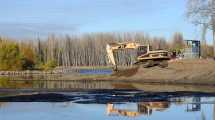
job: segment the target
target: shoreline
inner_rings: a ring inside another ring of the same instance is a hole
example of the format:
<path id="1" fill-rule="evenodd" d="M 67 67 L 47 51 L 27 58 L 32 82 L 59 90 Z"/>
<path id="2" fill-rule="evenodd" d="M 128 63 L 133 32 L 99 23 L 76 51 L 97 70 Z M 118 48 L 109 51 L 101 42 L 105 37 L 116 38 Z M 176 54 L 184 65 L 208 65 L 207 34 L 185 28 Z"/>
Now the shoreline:
<path id="1" fill-rule="evenodd" d="M 29 87 L 25 88 L 26 87 L 18 87 L 14 88 L 12 87 L 4 88 L 0 88 L 0 93 L 10 93 L 16 92 L 20 93 L 37 92 L 77 92 L 82 91 L 84 92 L 98 90 L 107 90 L 107 91 L 111 90 L 115 90 L 119 91 L 124 90 L 132 90 L 150 92 L 196 92 L 215 93 L 215 89 L 214 85 L 210 85 L 194 84 L 196 85 L 190 84 L 178 84 L 158 83 L 149 83 L 141 82 L 133 81 L 135 82 L 120 81 L 122 82 L 116 81 L 111 81 L 113 82 L 107 81 L 99 81 L 104 83 L 102 84 L 104 85 L 108 85 L 105 87 L 106 86 L 101 87 L 89 88 L 87 88 L 91 85 L 101 84 L 96 81 L 94 81 L 84 82 L 79 80 L 74 83 L 74 81 L 70 81 L 70 83 L 68 83 L 68 79 L 67 81 L 62 81 L 58 80 L 60 81 L 51 81 L 54 82 L 56 84 L 66 84 L 66 83 L 71 84 L 77 84 L 78 82 L 85 85 L 75 88 L 71 88 L 68 86 L 61 87 L 55 88 L 53 86 L 46 88 L 42 88 L 32 87 L 34 88 Z M 62 82 L 66 82 L 65 83 L 62 83 Z"/>
<path id="2" fill-rule="evenodd" d="M 70 71 L 67 69 L 56 70 L 44 71 L 0 71 L 0 77 L 10 77 L 16 79 L 16 76 L 24 77 L 27 76 L 43 76 L 45 80 L 46 76 L 52 76 L 57 80 L 63 80 L 84 81 L 84 80 L 91 81 L 108 81 L 131 82 L 150 83 L 167 84 L 190 85 L 202 85 L 215 86 L 215 61 L 211 60 L 205 60 L 199 59 L 197 60 L 180 60 L 169 62 L 169 66 L 166 68 L 153 67 L 149 68 L 133 67 L 125 67 L 120 70 L 109 75 L 98 75 L 92 74 L 86 75 L 81 75 L 78 70 L 85 69 L 100 70 L 105 69 L 103 68 L 105 67 L 98 68 L 100 67 L 70 67 Z M 59 75 L 59 77 L 54 77 L 55 75 Z M 104 68 L 106 69 L 109 67 Z"/>

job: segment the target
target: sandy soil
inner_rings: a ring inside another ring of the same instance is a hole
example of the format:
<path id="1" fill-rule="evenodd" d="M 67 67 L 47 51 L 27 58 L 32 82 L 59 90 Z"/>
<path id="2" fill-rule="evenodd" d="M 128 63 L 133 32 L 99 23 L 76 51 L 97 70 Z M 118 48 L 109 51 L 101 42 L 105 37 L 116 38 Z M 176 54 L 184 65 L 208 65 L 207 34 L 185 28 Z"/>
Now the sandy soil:
<path id="1" fill-rule="evenodd" d="M 158 83 L 179 84 L 194 84 L 215 85 L 215 61 L 211 60 L 178 60 L 176 61 L 171 61 L 169 62 L 169 66 L 167 68 L 153 67 L 149 68 L 133 67 L 119 70 L 119 71 L 114 73 L 110 76 L 95 76 L 89 77 L 91 76 L 84 77 L 86 76 L 79 77 L 69 76 L 65 77 L 68 78 L 76 80 L 87 80 L 85 79 L 94 80 L 115 80 L 122 81 L 120 80 L 127 81 L 131 81 L 151 83 Z"/>
<path id="2" fill-rule="evenodd" d="M 155 67 L 149 68 L 141 68 L 139 67 L 133 68 L 129 70 L 123 70 L 116 73 L 112 75 L 116 78 L 115 79 L 133 80 L 137 80 L 147 82 L 153 82 L 172 83 L 188 83 L 193 84 L 191 83 L 200 84 L 215 84 L 215 61 L 211 60 L 177 60 L 179 61 L 174 61 L 170 62 L 168 67 L 166 68 Z"/>

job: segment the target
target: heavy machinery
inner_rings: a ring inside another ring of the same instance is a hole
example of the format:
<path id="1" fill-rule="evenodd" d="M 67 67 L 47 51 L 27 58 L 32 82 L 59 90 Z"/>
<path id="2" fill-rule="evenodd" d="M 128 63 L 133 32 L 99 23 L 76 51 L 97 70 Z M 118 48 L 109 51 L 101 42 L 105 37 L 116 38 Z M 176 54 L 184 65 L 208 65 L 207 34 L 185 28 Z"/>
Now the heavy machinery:
<path id="1" fill-rule="evenodd" d="M 141 115 L 145 115 L 149 116 L 151 115 L 153 111 L 163 111 L 169 108 L 170 107 L 170 103 L 166 101 L 158 101 L 156 102 L 141 102 L 136 104 L 136 110 L 130 110 L 130 108 L 125 106 L 127 105 L 125 104 L 124 103 L 124 108 L 117 108 L 116 104 L 107 104 L 107 114 L 110 115 L 115 115 L 113 114 L 120 115 L 130 117 L 136 117 Z"/>
<path id="2" fill-rule="evenodd" d="M 160 50 L 152 51 L 150 45 L 142 45 L 138 43 L 133 42 L 130 42 L 126 43 L 111 43 L 106 45 L 106 49 L 109 62 L 113 65 L 114 65 L 114 70 L 118 71 L 117 70 L 117 66 L 115 58 L 115 53 L 120 50 L 132 49 L 136 49 L 137 51 L 137 56 L 135 64 L 138 65 L 140 65 L 146 68 L 149 67 L 155 66 L 157 65 L 163 68 L 168 66 L 168 61 L 170 58 L 168 54 L 168 51 L 162 50 Z"/>

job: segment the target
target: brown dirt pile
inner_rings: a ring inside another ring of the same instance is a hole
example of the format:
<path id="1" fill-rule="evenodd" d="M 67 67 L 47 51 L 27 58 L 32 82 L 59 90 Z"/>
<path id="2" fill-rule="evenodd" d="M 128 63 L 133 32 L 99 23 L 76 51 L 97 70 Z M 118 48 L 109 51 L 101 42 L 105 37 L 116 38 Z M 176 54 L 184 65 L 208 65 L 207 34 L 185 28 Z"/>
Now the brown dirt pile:
<path id="1" fill-rule="evenodd" d="M 125 70 L 123 70 L 113 74 L 111 79 L 122 80 L 136 80 L 146 82 L 152 82 L 171 83 L 185 83 L 194 84 L 192 83 L 199 84 L 215 84 L 215 61 L 211 60 L 180 60 L 176 61 L 170 62 L 168 67 L 167 68 L 153 67 L 149 68 L 145 68 L 137 67 Z"/>
<path id="2" fill-rule="evenodd" d="M 122 77 L 122 76 L 126 77 L 130 77 L 136 75 L 139 69 L 139 67 L 132 67 L 134 68 L 125 69 L 121 69 L 118 71 L 113 73 L 112 76 L 118 77 Z"/>
<path id="3" fill-rule="evenodd" d="M 109 75 L 105 76 L 76 76 L 72 75 L 64 76 L 63 79 L 74 80 L 95 80 L 124 81 L 133 82 L 152 83 L 173 84 L 184 84 L 205 85 L 215 85 L 215 61 L 213 60 L 203 60 L 199 59 L 201 60 L 180 60 L 169 62 L 169 66 L 166 68 L 155 67 L 147 68 L 143 68 L 139 66 L 127 68 L 120 68 L 120 70 L 114 73 L 110 76 Z"/>

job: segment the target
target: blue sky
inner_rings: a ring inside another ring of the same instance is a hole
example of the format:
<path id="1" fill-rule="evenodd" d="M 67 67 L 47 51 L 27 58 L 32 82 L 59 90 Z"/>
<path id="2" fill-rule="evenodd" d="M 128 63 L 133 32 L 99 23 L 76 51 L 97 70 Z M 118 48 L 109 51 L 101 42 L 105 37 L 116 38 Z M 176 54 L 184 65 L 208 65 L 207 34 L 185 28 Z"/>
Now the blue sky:
<path id="1" fill-rule="evenodd" d="M 199 39 L 200 35 L 199 36 L 200 32 L 198 28 L 189 23 L 185 16 L 186 0 L 0 0 L 1 4 L 0 11 L 0 34 L 4 36 L 13 37 L 19 37 L 24 38 L 29 37 L 46 36 L 51 33 L 60 34 L 87 33 L 85 32 L 138 32 L 142 31 L 151 35 L 160 36 L 170 38 L 174 32 L 182 32 L 186 39 Z M 208 39 L 212 39 L 209 36 Z"/>

